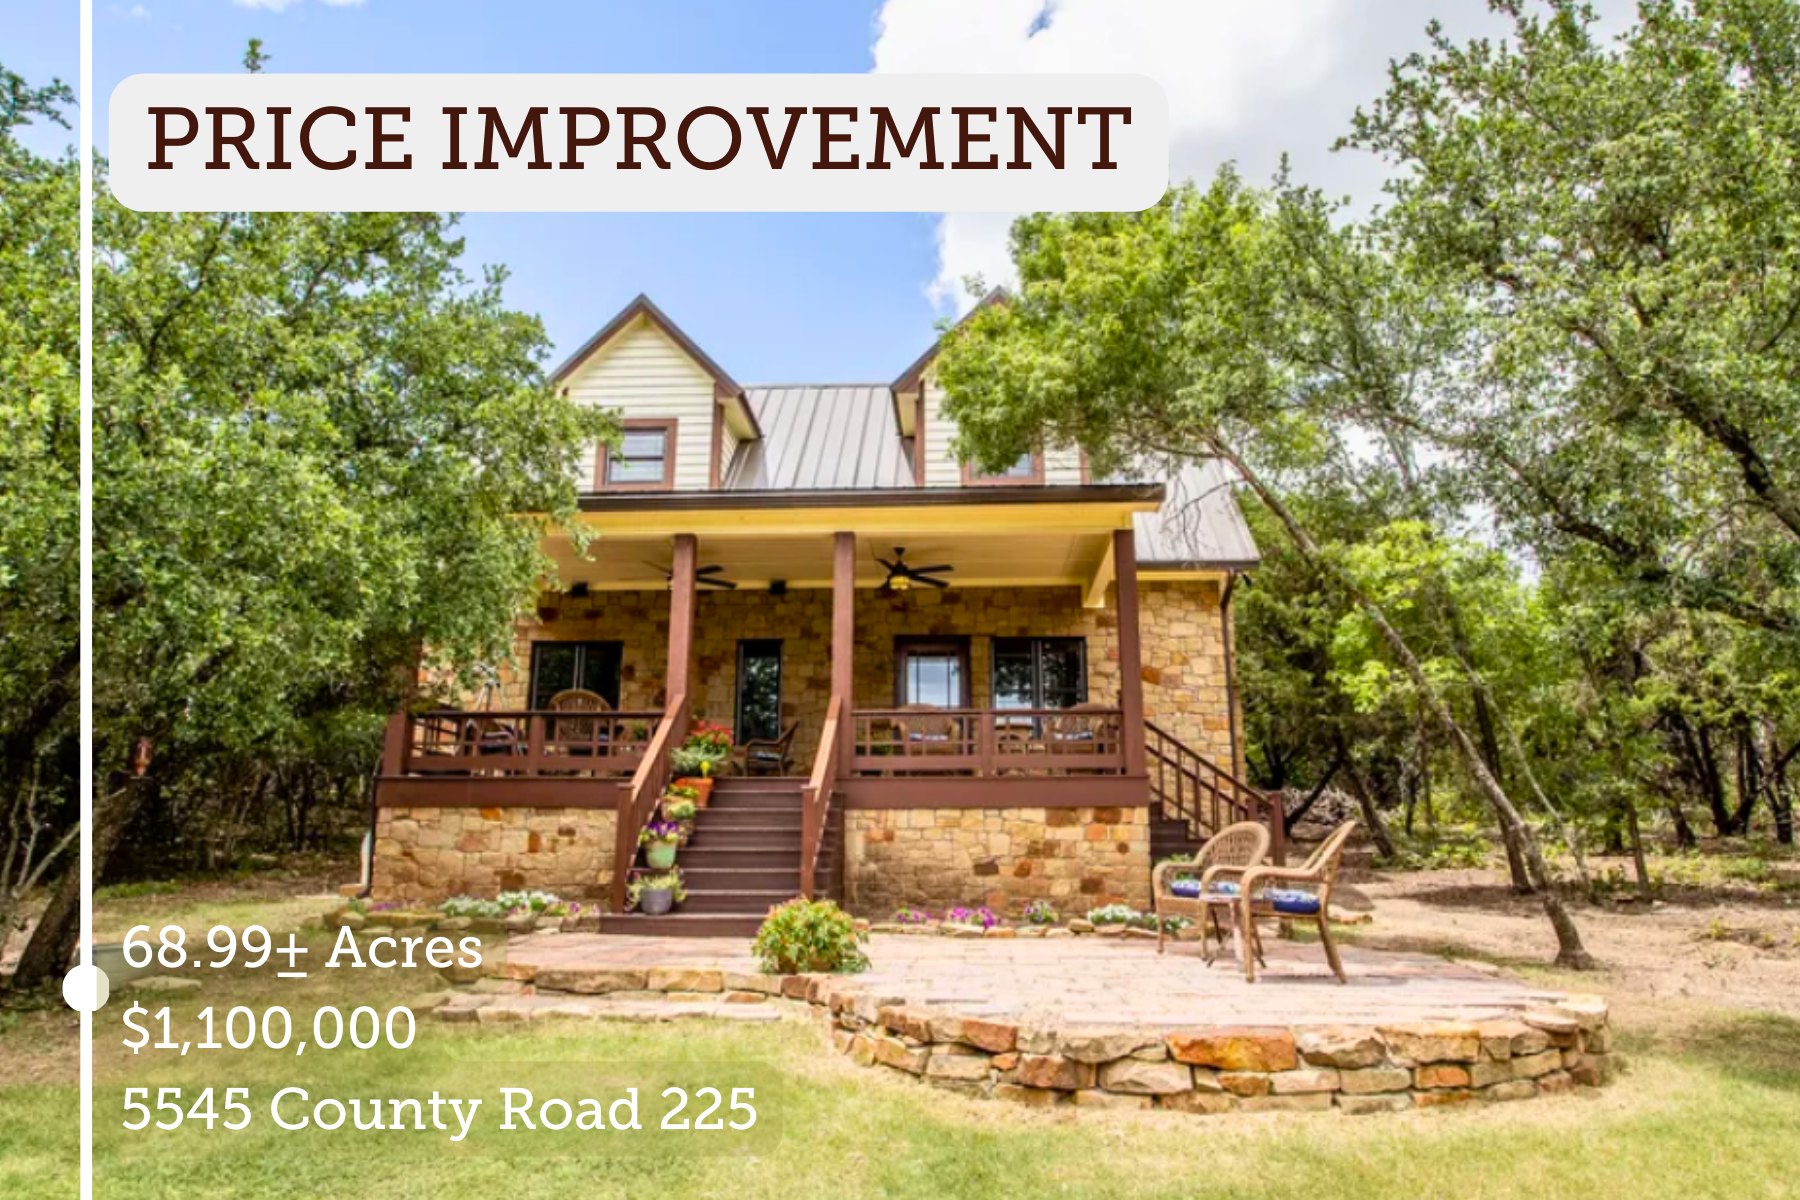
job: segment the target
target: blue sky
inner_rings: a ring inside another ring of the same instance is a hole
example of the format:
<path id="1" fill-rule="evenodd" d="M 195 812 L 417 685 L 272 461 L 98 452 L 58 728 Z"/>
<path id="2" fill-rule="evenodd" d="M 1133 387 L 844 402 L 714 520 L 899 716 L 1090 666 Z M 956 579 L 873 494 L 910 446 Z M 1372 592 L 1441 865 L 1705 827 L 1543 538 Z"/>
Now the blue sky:
<path id="1" fill-rule="evenodd" d="M 4 15 L 0 17 L 0 64 L 36 85 L 46 84 L 55 77 L 76 88 L 79 70 L 79 9 L 74 2 L 29 3 L 25 0 L 7 0 Z M 41 123 L 22 130 L 20 137 L 33 151 L 52 155 L 75 143 L 75 114 L 69 112 L 70 131 Z"/>
<path id="2" fill-rule="evenodd" d="M 104 153 L 106 101 L 116 83 L 136 72 L 237 71 L 248 38 L 263 38 L 274 72 L 1007 72 L 1130 71 L 1152 75 L 1170 98 L 1172 175 L 1205 179 L 1229 160 L 1253 180 L 1266 179 L 1288 152 L 1299 178 L 1364 204 L 1379 201 L 1383 164 L 1329 150 L 1356 107 L 1382 92 L 1388 61 L 1424 46 L 1423 27 L 1435 17 L 1456 37 L 1496 31 L 1483 0 L 919 0 L 94 0 L 96 139 Z M 465 226 L 471 264 L 505 263 L 511 270 L 510 303 L 541 315 L 560 355 L 574 348 L 639 291 L 648 293 L 740 382 L 877 381 L 893 378 L 932 341 L 934 321 L 957 310 L 965 276 L 1006 283 L 1008 214 L 469 214 Z M 74 0 L 41 0 L 7 22 L 0 60 L 17 71 L 74 74 Z M 1597 0 L 1610 23 L 1632 10 L 1636 0 Z"/>
<path id="3" fill-rule="evenodd" d="M 541 315 L 561 359 L 640 291 L 646 292 L 741 382 L 886 380 L 895 376 L 930 342 L 936 311 L 923 290 L 934 274 L 934 218 L 929 214 L 467 214 L 465 225 L 470 260 L 508 265 L 510 303 Z M 420 3 L 380 0 L 344 7 L 303 0 L 278 11 L 248 8 L 226 0 L 142 0 L 149 17 L 129 15 L 134 1 L 96 0 L 95 22 L 96 137 L 104 149 L 104 100 L 119 81 L 139 71 L 235 71 L 250 36 L 264 39 L 273 71 L 296 72 L 862 72 L 869 69 L 875 2 L 697 3 L 603 0 L 582 3 Z"/>

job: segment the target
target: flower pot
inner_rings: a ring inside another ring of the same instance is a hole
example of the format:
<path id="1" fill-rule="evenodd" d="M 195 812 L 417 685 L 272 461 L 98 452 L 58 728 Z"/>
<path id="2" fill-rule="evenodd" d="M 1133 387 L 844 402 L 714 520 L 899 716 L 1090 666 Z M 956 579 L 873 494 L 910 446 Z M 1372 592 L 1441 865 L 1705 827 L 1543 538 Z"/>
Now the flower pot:
<path id="1" fill-rule="evenodd" d="M 667 870 L 675 864 L 678 846 L 677 840 L 648 842 L 645 847 L 645 862 L 651 869 L 661 871 Z"/>
<path id="2" fill-rule="evenodd" d="M 690 787 L 697 791 L 696 804 L 703 809 L 708 806 L 714 782 L 712 777 L 685 777 L 676 781 L 677 786 Z"/>
<path id="3" fill-rule="evenodd" d="M 660 890 L 647 890 L 641 893 L 638 906 L 641 913 L 648 916 L 657 916 L 669 914 L 673 906 L 674 894 L 673 889 L 662 889 Z"/>

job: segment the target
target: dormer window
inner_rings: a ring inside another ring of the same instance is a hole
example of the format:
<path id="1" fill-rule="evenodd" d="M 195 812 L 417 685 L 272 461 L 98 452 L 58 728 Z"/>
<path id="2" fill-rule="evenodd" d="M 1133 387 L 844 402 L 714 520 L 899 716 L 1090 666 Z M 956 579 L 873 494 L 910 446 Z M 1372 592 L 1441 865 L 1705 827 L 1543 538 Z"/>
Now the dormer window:
<path id="1" fill-rule="evenodd" d="M 672 420 L 626 420 L 621 423 L 623 432 L 619 446 L 610 452 L 602 448 L 596 476 L 596 489 L 609 491 L 630 490 L 667 490 L 673 487 L 677 421 Z"/>
<path id="2" fill-rule="evenodd" d="M 1040 453 L 1028 452 L 1019 457 L 1014 463 L 998 474 L 984 474 L 965 464 L 963 470 L 963 482 L 965 486 L 997 486 L 1043 484 L 1044 480 L 1044 466 L 1043 457 Z"/>

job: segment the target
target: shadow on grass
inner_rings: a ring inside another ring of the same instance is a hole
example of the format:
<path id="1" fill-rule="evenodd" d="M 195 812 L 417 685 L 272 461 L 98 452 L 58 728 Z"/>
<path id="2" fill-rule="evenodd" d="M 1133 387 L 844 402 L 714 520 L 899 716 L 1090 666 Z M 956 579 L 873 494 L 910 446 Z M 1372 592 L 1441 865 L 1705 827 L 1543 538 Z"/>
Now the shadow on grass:
<path id="1" fill-rule="evenodd" d="M 1686 1058 L 1708 1069 L 1737 1080 L 1792 1093 L 1800 1093 L 1800 1021 L 1775 1014 L 1743 1013 L 1714 1013 L 1701 1018 L 1631 1031 L 1622 1041 L 1627 1054 L 1651 1054 Z"/>

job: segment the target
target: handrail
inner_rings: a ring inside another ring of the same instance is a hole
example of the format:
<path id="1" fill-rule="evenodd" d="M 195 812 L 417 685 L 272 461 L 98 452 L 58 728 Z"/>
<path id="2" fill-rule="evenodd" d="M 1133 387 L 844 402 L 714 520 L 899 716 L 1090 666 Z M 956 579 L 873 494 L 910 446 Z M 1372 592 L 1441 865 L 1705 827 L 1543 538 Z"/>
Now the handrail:
<path id="1" fill-rule="evenodd" d="M 1123 774 L 1126 768 L 1122 734 L 1122 709 L 1083 705 L 1071 708 L 927 708 L 859 709 L 852 714 L 851 768 L 855 773 L 904 774 L 970 774 L 981 776 L 1067 773 L 1086 774 Z"/>
<path id="2" fill-rule="evenodd" d="M 843 696 L 833 695 L 830 699 L 810 778 L 802 793 L 802 844 L 800 860 L 800 895 L 811 900 L 815 889 L 817 868 L 832 797 L 836 789 L 842 740 L 841 727 L 845 702 Z"/>
<path id="3" fill-rule="evenodd" d="M 1186 821 L 1191 831 L 1215 833 L 1229 824 L 1247 820 L 1268 825 L 1271 834 L 1271 861 L 1280 866 L 1285 860 L 1285 819 L 1279 800 L 1246 783 L 1149 720 L 1144 721 L 1153 792 L 1165 811 Z"/>
<path id="4" fill-rule="evenodd" d="M 685 695 L 672 698 L 660 720 L 616 814 L 614 862 L 612 885 L 612 909 L 616 914 L 624 911 L 628 879 L 637 855 L 639 838 L 669 780 L 669 756 L 687 735 L 688 719 Z"/>
<path id="5" fill-rule="evenodd" d="M 457 775 L 524 776 L 586 774 L 621 776 L 637 769 L 649 732 L 664 714 L 656 711 L 469 710 L 435 709 L 397 714 L 390 726 L 388 746 L 384 749 L 383 772 L 390 775 Z"/>

